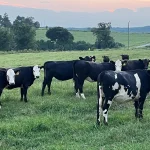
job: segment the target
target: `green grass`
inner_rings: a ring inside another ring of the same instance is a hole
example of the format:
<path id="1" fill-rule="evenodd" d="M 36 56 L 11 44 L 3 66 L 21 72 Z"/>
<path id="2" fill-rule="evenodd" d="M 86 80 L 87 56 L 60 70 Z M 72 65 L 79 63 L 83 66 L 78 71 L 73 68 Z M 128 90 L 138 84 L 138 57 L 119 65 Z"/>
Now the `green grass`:
<path id="1" fill-rule="evenodd" d="M 146 33 L 130 33 L 129 40 L 130 38 L 129 46 L 130 44 L 130 48 L 131 48 L 145 44 L 150 43 L 150 34 Z M 93 44 L 95 43 L 96 38 L 92 33 L 92 32 L 75 31 L 70 31 L 73 35 L 75 39 L 74 38 L 75 43 L 77 41 L 85 41 L 90 43 Z M 126 33 L 113 32 L 111 33 L 114 38 L 116 42 L 119 42 L 123 44 L 127 47 L 128 45 L 128 34 Z M 46 29 L 39 29 L 38 31 L 37 29 L 36 39 L 39 40 L 44 39 L 42 40 L 47 40 L 46 35 L 45 37 Z"/>
<path id="2" fill-rule="evenodd" d="M 20 96 L 19 89 L 8 90 L 4 89 L 1 99 L 3 105 L 0 111 L 0 150 L 74 150 L 139 150 L 148 150 L 150 146 L 149 140 L 150 136 L 150 103 L 148 98 L 146 101 L 144 107 L 144 119 L 140 122 L 134 118 L 134 108 L 132 102 L 124 104 L 113 103 L 109 111 L 108 121 L 109 125 L 105 126 L 103 125 L 99 127 L 96 126 L 96 106 L 97 100 L 96 87 L 96 83 L 90 83 L 85 80 L 84 92 L 87 99 L 85 100 L 75 98 L 75 94 L 73 88 L 73 81 L 71 80 L 62 82 L 55 79 L 53 79 L 51 91 L 53 95 L 49 96 L 46 89 L 44 98 L 40 96 L 43 77 L 43 73 L 41 70 L 41 77 L 35 81 L 33 85 L 29 88 L 28 93 L 29 103 L 19 102 Z M 0 54 L 0 61 L 1 67 L 10 67 L 25 66 L 37 64 L 41 65 L 48 60 L 69 60 L 76 59 L 80 56 L 91 55 L 95 55 L 97 58 L 97 62 L 101 62 L 101 55 L 109 55 L 114 60 L 120 58 L 120 54 L 124 54 L 126 53 L 130 55 L 131 59 L 142 58 L 149 58 L 149 50 L 132 50 L 128 51 L 118 50 L 111 50 L 109 51 L 97 51 L 61 52 L 22 53 L 10 54 Z"/>

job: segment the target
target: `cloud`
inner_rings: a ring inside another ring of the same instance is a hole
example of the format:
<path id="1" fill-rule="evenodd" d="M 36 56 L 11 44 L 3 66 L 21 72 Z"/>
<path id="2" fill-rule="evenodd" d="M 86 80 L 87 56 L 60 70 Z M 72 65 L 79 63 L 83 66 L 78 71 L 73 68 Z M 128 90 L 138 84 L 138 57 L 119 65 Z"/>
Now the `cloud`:
<path id="1" fill-rule="evenodd" d="M 48 1 L 40 1 L 40 3 L 51 3 Z"/>

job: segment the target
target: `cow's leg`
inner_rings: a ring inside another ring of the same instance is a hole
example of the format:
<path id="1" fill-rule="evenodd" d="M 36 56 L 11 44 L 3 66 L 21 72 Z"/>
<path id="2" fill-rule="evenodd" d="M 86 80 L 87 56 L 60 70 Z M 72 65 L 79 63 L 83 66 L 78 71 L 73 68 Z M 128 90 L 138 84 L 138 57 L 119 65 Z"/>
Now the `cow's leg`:
<path id="1" fill-rule="evenodd" d="M 42 96 L 44 95 L 44 91 L 47 83 L 47 79 L 45 77 L 42 85 L 41 97 Z"/>
<path id="2" fill-rule="evenodd" d="M 23 101 L 23 87 L 21 87 L 20 90 L 21 97 L 20 101 Z"/>
<path id="3" fill-rule="evenodd" d="M 142 114 L 143 110 L 143 106 L 146 98 L 146 96 L 141 96 L 139 99 L 139 116 L 138 114 L 140 120 L 141 119 L 143 118 L 143 112 Z"/>
<path id="4" fill-rule="evenodd" d="M 102 88 L 98 83 L 97 88 L 97 95 L 98 99 L 97 110 L 97 124 L 100 125 L 100 117 L 102 113 L 102 109 L 103 105 L 104 97 L 102 97 Z"/>
<path id="5" fill-rule="evenodd" d="M 107 125 L 108 125 L 108 110 L 112 103 L 112 99 L 108 98 L 110 99 L 106 98 L 103 106 L 103 110 L 104 124 Z"/>
<path id="6" fill-rule="evenodd" d="M 0 88 L 0 96 L 1 98 L 2 91 Z M 2 107 L 1 100 L 0 101 L 0 110 L 1 108 Z"/>
<path id="7" fill-rule="evenodd" d="M 47 84 L 48 90 L 48 94 L 51 95 L 50 86 L 51 88 L 52 77 L 51 77 L 49 78 L 48 79 Z"/>
<path id="8" fill-rule="evenodd" d="M 78 89 L 79 89 L 78 86 L 78 78 L 74 78 L 73 81 L 74 79 L 74 87 L 77 99 L 78 98 L 80 98 L 80 95 Z"/>
<path id="9" fill-rule="evenodd" d="M 139 105 L 139 101 L 135 101 L 134 103 L 135 111 L 135 117 L 138 118 L 138 113 Z"/>
<path id="10" fill-rule="evenodd" d="M 29 101 L 27 99 L 27 93 L 28 87 L 26 86 L 24 86 L 23 89 L 24 98 L 24 102 L 25 102 Z"/>
<path id="11" fill-rule="evenodd" d="M 83 94 L 83 89 L 84 79 L 80 79 L 82 80 L 79 80 L 78 85 L 79 86 L 79 90 L 80 94 L 83 99 L 86 99 L 84 93 Z"/>

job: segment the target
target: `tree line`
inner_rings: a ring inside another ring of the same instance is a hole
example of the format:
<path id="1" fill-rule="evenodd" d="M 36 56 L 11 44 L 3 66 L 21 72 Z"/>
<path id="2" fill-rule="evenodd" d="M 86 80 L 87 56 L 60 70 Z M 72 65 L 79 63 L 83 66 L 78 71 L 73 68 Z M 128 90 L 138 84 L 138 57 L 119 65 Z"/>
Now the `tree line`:
<path id="1" fill-rule="evenodd" d="M 120 43 L 116 43 L 113 38 L 113 37 L 110 36 L 111 30 L 110 32 L 111 24 L 112 23 L 99 23 L 97 28 L 92 28 L 92 30 L 91 30 L 96 37 L 96 39 L 95 44 L 85 43 L 87 42 L 83 41 L 74 42 L 74 36 L 66 29 L 62 27 L 54 27 L 50 28 L 46 27 L 47 29 L 46 35 L 45 36 L 50 40 L 44 41 L 45 40 L 40 40 L 36 41 L 36 31 L 39 27 L 40 29 L 40 24 L 38 21 L 34 21 L 34 17 L 22 17 L 18 15 L 15 20 L 11 22 L 7 13 L 3 14 L 5 15 L 0 15 L 0 49 L 1 51 L 18 50 L 26 50 L 24 49 L 30 50 L 28 49 L 37 50 L 86 50 L 90 49 L 91 50 L 96 48 L 100 49 L 111 48 L 116 48 L 124 46 L 124 45 Z"/>

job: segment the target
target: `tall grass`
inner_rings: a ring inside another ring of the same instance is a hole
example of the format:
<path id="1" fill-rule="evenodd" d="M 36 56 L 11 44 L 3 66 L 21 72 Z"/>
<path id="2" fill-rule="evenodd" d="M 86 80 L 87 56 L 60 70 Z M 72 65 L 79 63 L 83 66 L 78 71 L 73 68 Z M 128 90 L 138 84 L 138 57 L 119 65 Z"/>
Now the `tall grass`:
<path id="1" fill-rule="evenodd" d="M 28 91 L 28 103 L 20 102 L 20 89 L 4 90 L 1 99 L 3 105 L 0 111 L 0 150 L 39 150 L 43 149 L 50 150 L 100 150 L 122 150 L 126 149 L 137 150 L 148 150 L 150 146 L 149 140 L 150 134 L 150 103 L 148 98 L 146 101 L 144 107 L 144 119 L 140 122 L 134 118 L 134 108 L 132 102 L 124 104 L 113 103 L 109 111 L 108 121 L 109 125 L 107 126 L 102 125 L 101 127 L 96 126 L 96 106 L 97 102 L 96 83 L 90 83 L 85 80 L 84 92 L 87 99 L 85 100 L 75 98 L 72 80 L 66 81 L 60 81 L 53 79 L 51 91 L 53 95 L 48 95 L 46 89 L 44 98 L 40 96 L 43 77 L 43 73 L 41 70 L 41 77 L 35 81 Z M 79 56 L 94 55 L 97 57 L 97 62 L 102 61 L 101 55 L 109 55 L 112 60 L 120 59 L 120 55 L 126 53 L 130 55 L 131 59 L 142 58 L 149 58 L 149 51 L 145 50 L 134 50 L 130 51 L 116 50 L 112 50 L 108 51 L 90 51 L 86 52 L 81 51 L 77 52 L 51 52 L 31 53 L 3 54 L 0 55 L 0 61 L 1 67 L 10 67 L 25 66 L 37 64 L 41 65 L 48 60 L 67 60 L 78 59 Z"/>

